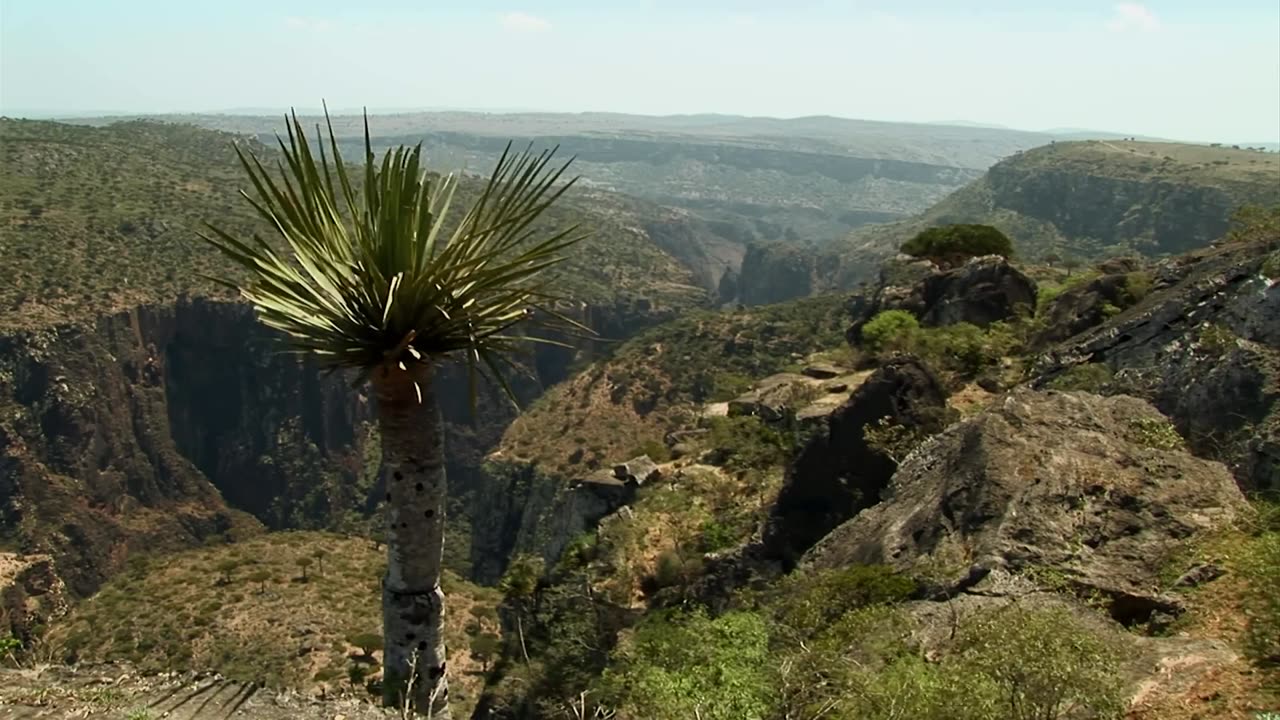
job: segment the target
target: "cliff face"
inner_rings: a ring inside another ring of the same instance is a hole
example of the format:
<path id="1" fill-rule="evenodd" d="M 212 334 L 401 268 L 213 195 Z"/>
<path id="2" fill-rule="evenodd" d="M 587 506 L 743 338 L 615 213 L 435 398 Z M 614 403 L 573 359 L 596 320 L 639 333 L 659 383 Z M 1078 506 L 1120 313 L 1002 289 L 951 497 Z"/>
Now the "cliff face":
<path id="1" fill-rule="evenodd" d="M 840 258 L 831 285 L 847 289 L 873 275 L 880 262 L 893 255 L 903 242 L 927 227 L 955 223 L 993 224 L 1012 238 L 1018 255 L 1037 259 L 1050 253 L 1096 258 L 1131 250 L 1150 256 L 1175 255 L 1204 247 L 1227 232 L 1233 212 L 1245 205 L 1272 207 L 1280 203 L 1280 160 L 1276 155 L 1250 151 L 1168 143 L 1090 141 L 1052 144 L 1015 155 L 992 166 L 982 178 L 958 190 L 918 216 L 901 222 L 857 229 L 830 249 Z"/>
<path id="2" fill-rule="evenodd" d="M 92 325 L 0 336 L 0 535 L 23 551 L 51 554 L 71 591 L 90 594 L 133 553 L 178 549 L 215 537 L 246 535 L 264 527 L 338 527 L 374 508 L 380 455 L 369 399 L 340 375 L 324 375 L 312 364 L 289 355 L 243 304 L 195 299 L 102 317 Z M 448 425 L 449 469 L 454 495 L 470 498 L 481 459 L 496 443 L 515 413 L 505 401 L 483 393 L 475 417 L 471 416 L 465 370 L 449 367 L 437 380 Z M 642 300 L 580 309 L 580 319 L 606 340 L 625 336 L 674 312 Z M 518 396 L 527 403 L 548 385 L 564 378 L 579 352 L 544 346 L 524 359 L 525 370 L 512 380 Z M 474 512 L 485 512 L 483 494 Z M 584 343 L 587 356 L 597 343 Z"/>
<path id="3" fill-rule="evenodd" d="M 1112 177 L 1100 174 L 1084 174 L 1072 169 L 1050 169 L 1010 162 L 993 165 L 986 178 L 992 213 L 1003 211 L 1024 216 L 1023 223 L 1044 225 L 1040 232 L 1046 241 L 1052 233 L 1066 240 L 1088 240 L 1098 248 L 1128 244 L 1148 254 L 1176 254 L 1200 248 L 1227 232 L 1230 215 L 1249 193 L 1234 192 L 1227 187 L 1180 182 L 1175 179 Z"/>

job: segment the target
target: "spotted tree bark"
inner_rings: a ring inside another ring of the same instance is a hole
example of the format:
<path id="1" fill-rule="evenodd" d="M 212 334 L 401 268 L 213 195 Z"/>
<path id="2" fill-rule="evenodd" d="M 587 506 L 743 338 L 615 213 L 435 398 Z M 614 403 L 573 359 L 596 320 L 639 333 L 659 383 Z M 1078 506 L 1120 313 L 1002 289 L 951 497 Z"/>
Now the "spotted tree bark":
<path id="1" fill-rule="evenodd" d="M 443 629 L 444 595 L 440 585 L 443 552 L 446 487 L 442 419 L 431 386 L 432 366 L 422 363 L 404 369 L 394 364 L 377 369 L 372 379 L 376 397 L 387 490 L 384 516 L 388 561 L 383 583 L 384 703 L 402 706 L 407 693 L 418 713 L 438 720 L 450 718 Z"/>

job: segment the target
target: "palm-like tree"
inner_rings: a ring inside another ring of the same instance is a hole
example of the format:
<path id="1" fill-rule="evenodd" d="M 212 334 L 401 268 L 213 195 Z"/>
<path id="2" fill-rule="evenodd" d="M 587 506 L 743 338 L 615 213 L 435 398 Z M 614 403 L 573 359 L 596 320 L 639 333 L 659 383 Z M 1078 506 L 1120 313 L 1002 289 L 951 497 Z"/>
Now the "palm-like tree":
<path id="1" fill-rule="evenodd" d="M 573 227 L 542 235 L 532 225 L 574 182 L 558 183 L 568 164 L 552 168 L 553 150 L 538 154 L 505 152 L 489 180 L 458 222 L 447 222 L 457 182 L 453 176 L 435 177 L 421 167 L 421 146 L 388 150 L 380 163 L 374 157 L 366 117 L 364 166 L 353 175 L 342 160 L 330 122 L 327 143 L 320 137 L 318 161 L 295 114 L 288 121 L 288 140 L 278 140 L 283 156 L 274 179 L 258 157 L 236 150 L 256 193 L 244 195 L 283 242 L 270 243 L 257 235 L 241 240 L 211 225 L 207 240 L 247 272 L 244 282 L 214 278 L 247 298 L 264 324 L 282 332 L 294 350 L 311 356 L 328 369 L 356 369 L 358 384 L 371 382 L 376 400 L 387 492 L 384 514 L 388 562 L 383 582 L 384 700 L 400 706 L 407 698 L 418 711 L 436 718 L 449 718 L 443 626 L 444 598 L 440 585 L 446 491 L 442 422 L 432 386 L 433 373 L 445 358 L 460 358 L 470 369 L 473 404 L 477 374 L 492 378 L 512 397 L 501 371 L 520 342 L 540 339 L 513 333 L 514 326 L 532 318 L 557 325 L 572 322 L 547 306 L 546 271 L 563 260 L 565 250 L 583 237 Z"/>

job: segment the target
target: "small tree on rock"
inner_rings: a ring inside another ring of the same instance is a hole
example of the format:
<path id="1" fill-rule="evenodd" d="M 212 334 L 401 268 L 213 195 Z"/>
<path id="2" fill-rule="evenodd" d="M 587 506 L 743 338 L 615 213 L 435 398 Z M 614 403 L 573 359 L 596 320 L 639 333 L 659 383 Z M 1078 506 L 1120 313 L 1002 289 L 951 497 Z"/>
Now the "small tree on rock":
<path id="1" fill-rule="evenodd" d="M 1012 242 L 1003 232 L 989 225 L 973 224 L 955 224 L 926 229 L 907 241 L 901 248 L 903 253 L 919 258 L 925 258 L 944 268 L 955 267 L 974 257 L 988 255 L 1013 256 Z"/>
<path id="2" fill-rule="evenodd" d="M 313 551 L 312 556 L 315 560 L 317 565 L 317 573 L 323 575 L 323 561 L 327 554 L 323 548 L 318 548 Z"/>

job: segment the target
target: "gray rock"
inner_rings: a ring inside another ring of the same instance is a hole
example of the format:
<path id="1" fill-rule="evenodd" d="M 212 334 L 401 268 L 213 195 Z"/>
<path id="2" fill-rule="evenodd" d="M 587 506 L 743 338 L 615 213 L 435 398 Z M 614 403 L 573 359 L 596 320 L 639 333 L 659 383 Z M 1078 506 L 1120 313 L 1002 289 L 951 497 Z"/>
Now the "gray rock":
<path id="1" fill-rule="evenodd" d="M 1194 458 L 1182 448 L 1166 449 L 1150 430 L 1167 421 L 1146 402 L 1130 397 L 1107 398 L 1083 393 L 1040 393 L 1025 389 L 1012 392 L 989 409 L 929 439 L 906 460 L 894 476 L 885 501 L 862 512 L 824 538 L 804 556 L 804 564 L 831 568 L 862 563 L 885 563 L 922 578 L 945 592 L 978 586 L 984 575 L 999 570 L 1027 577 L 1051 589 L 1099 595 L 1106 600 L 1113 617 L 1127 624 L 1149 621 L 1155 612 L 1179 613 L 1178 601 L 1157 591 L 1162 559 L 1171 558 L 1192 534 L 1229 523 L 1244 506 L 1243 496 L 1222 464 Z"/>
<path id="2" fill-rule="evenodd" d="M 811 378 L 820 379 L 824 380 L 835 378 L 848 373 L 848 371 L 828 363 L 820 363 L 807 366 L 801 370 L 801 374 Z"/>
<path id="3" fill-rule="evenodd" d="M 1042 354 L 1032 370 L 1033 385 L 1042 388 L 1077 365 L 1103 363 L 1114 372 L 1116 390 L 1145 398 L 1170 418 L 1196 454 L 1225 462 L 1244 490 L 1280 489 L 1280 341 L 1280 287 L 1262 276 L 1261 266 L 1280 244 L 1280 237 L 1226 244 L 1163 262 L 1153 269 L 1155 290 L 1130 310 L 1078 335 Z"/>
<path id="4" fill-rule="evenodd" d="M 728 405 L 728 416 L 733 417 L 748 415 L 758 417 L 767 422 L 777 422 L 789 416 L 806 396 L 810 389 L 809 379 L 802 375 L 791 373 L 780 373 L 760 381 L 756 388 L 730 401 Z"/>
<path id="5" fill-rule="evenodd" d="M 1221 577 L 1226 571 L 1216 563 L 1203 563 L 1195 566 L 1186 572 L 1174 582 L 1174 588 L 1188 588 L 1197 587 Z"/>
<path id="6" fill-rule="evenodd" d="M 641 486 L 659 477 L 660 471 L 657 464 L 647 455 L 642 455 L 623 463 L 613 466 L 613 477 L 629 485 Z"/>
<path id="7" fill-rule="evenodd" d="M 814 419 L 819 428 L 787 468 L 784 484 L 770 517 L 764 539 L 766 549 L 789 565 L 830 530 L 865 508 L 877 503 L 894 470 L 894 461 L 867 445 L 863 433 L 865 426 L 886 417 L 909 428 L 919 429 L 922 434 L 942 430 L 946 416 L 946 394 L 940 382 L 925 366 L 912 357 L 892 359 L 874 373 L 835 411 Z"/>

